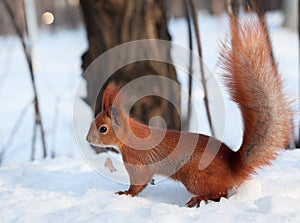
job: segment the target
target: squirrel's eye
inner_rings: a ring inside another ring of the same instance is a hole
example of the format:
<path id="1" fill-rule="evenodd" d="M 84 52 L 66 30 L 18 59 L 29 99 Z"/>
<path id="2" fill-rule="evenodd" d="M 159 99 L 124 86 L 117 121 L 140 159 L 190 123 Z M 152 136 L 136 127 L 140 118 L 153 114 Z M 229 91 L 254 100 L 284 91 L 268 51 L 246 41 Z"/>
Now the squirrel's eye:
<path id="1" fill-rule="evenodd" d="M 99 128 L 99 132 L 102 133 L 106 133 L 107 131 L 107 127 L 106 126 L 102 126 Z"/>

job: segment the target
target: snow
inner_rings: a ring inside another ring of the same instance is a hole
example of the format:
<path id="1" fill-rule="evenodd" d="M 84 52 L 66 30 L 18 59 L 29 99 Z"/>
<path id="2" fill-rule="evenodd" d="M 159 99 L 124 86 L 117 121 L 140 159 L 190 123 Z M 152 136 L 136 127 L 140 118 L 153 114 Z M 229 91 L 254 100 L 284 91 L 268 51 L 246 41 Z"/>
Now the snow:
<path id="1" fill-rule="evenodd" d="M 109 153 L 95 156 L 84 140 L 92 115 L 88 107 L 81 101 L 80 110 L 81 120 L 80 137 L 76 139 L 73 130 L 73 106 L 75 94 L 81 81 L 80 58 L 87 46 L 84 30 L 60 31 L 56 33 L 41 33 L 35 42 L 36 78 L 40 98 L 42 118 L 44 122 L 47 137 L 48 153 L 55 155 L 56 159 L 41 160 L 41 145 L 38 139 L 36 161 L 29 163 L 33 122 L 33 111 L 29 104 L 32 99 L 32 90 L 27 68 L 19 41 L 13 37 L 0 37 L 0 104 L 5 105 L 0 111 L 1 120 L 0 131 L 0 151 L 6 149 L 0 169 L 0 222 L 201 222 L 300 222 L 300 194 L 299 190 L 300 180 L 300 151 L 283 151 L 273 165 L 258 171 L 252 180 L 247 181 L 227 199 L 223 199 L 219 202 L 201 203 L 201 208 L 186 208 L 185 204 L 192 196 L 180 183 L 155 176 L 156 185 L 149 185 L 138 197 L 116 196 L 114 192 L 127 189 L 128 186 L 120 182 L 128 182 L 128 177 L 118 155 Z M 272 41 L 274 45 L 274 53 L 287 86 L 293 96 L 297 97 L 298 88 L 299 60 L 298 55 L 299 51 L 297 34 L 281 27 L 282 17 L 280 13 L 272 13 L 268 18 Z M 226 37 L 224 17 L 217 19 L 201 13 L 199 17 L 204 52 L 205 64 L 213 73 L 217 73 L 218 39 Z M 224 141 L 234 149 L 238 149 L 242 136 L 242 129 L 239 111 L 233 103 L 226 101 L 226 112 L 229 116 L 225 124 Z M 184 46 L 188 46 L 184 20 L 172 20 L 169 24 L 174 42 Z M 22 109 L 28 107 L 13 140 L 7 140 Z M 111 173 L 103 166 L 107 157 L 111 158 L 118 171 Z M 192 123 L 191 132 L 208 132 L 205 126 L 200 127 Z M 181 83 L 186 84 L 184 77 L 179 76 Z M 77 139 L 79 144 L 86 148 L 78 148 Z M 80 152 L 85 154 L 85 158 L 81 156 Z M 82 151 L 86 149 L 90 155 Z"/>
<path id="2" fill-rule="evenodd" d="M 259 171 L 254 177 L 237 190 L 237 192 L 228 199 L 223 199 L 219 202 L 202 203 L 200 208 L 188 208 L 183 205 L 192 197 L 180 183 L 169 180 L 165 180 L 156 185 L 150 185 L 137 197 L 133 197 L 114 195 L 116 191 L 127 189 L 125 185 L 118 184 L 101 176 L 91 169 L 82 159 L 66 158 L 58 158 L 54 160 L 38 161 L 29 164 L 5 166 L 0 169 L 0 222 L 7 222 L 138 222 L 230 222 L 234 220 L 238 222 L 300 222 L 300 196 L 299 192 L 300 174 L 300 151 L 284 151 L 273 166 Z"/>

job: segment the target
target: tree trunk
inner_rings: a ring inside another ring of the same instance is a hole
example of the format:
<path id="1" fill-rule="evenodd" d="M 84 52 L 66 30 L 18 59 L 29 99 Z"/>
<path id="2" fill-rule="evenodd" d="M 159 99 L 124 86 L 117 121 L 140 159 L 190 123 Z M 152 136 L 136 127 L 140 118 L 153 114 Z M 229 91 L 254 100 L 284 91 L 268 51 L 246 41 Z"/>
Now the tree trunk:
<path id="1" fill-rule="evenodd" d="M 124 0 L 107 1 L 103 0 L 82 0 L 80 1 L 86 25 L 89 47 L 88 51 L 82 57 L 82 67 L 84 70 L 100 55 L 106 51 L 120 44 L 135 40 L 146 39 L 155 39 L 172 40 L 168 32 L 167 23 L 166 12 L 164 7 L 163 0 L 132 0 L 128 1 Z M 152 117 L 157 116 L 163 117 L 169 129 L 180 129 L 180 119 L 178 111 L 166 100 L 158 97 L 150 96 L 152 97 L 146 97 L 138 101 L 130 112 L 132 116 L 143 123 L 147 124 Z M 111 78 L 111 80 L 123 85 L 139 77 L 149 75 L 162 75 L 177 81 L 176 72 L 174 66 L 166 63 L 155 61 L 142 61 L 130 64 L 117 71 Z M 92 78 L 100 79 L 104 77 L 100 75 L 95 77 L 83 75 L 87 82 L 87 96 L 84 100 L 92 107 L 96 100 L 95 115 L 99 113 L 101 109 L 101 92 L 98 97 L 100 89 L 95 83 L 100 82 Z M 176 95 L 177 106 L 179 107 L 180 99 L 179 89 L 164 89 L 166 86 L 155 86 L 171 95 Z M 170 56 L 170 52 L 158 52 L 159 53 L 165 53 Z"/>
<path id="2" fill-rule="evenodd" d="M 287 0 L 289 1 L 284 1 L 284 10 L 285 18 L 284 25 L 289 28 L 295 31 L 297 31 L 298 25 L 297 23 L 299 22 L 298 20 L 298 16 L 297 14 L 299 13 L 298 8 L 298 0 Z"/>

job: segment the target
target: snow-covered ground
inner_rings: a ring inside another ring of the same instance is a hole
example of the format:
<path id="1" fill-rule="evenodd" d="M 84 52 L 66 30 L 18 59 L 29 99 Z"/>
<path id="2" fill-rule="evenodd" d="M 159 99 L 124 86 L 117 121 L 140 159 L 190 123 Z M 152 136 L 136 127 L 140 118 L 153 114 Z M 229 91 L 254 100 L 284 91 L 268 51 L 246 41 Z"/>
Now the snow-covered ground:
<path id="1" fill-rule="evenodd" d="M 169 180 L 165 180 L 156 185 L 149 185 L 137 198 L 115 195 L 116 191 L 127 189 L 126 186 L 112 182 L 93 171 L 82 159 L 60 158 L 48 161 L 37 161 L 33 163 L 21 165 L 12 165 L 0 168 L 0 222 L 84 222 L 163 222 L 188 222 L 272 222 L 276 223 L 291 222 L 295 223 L 300 222 L 300 195 L 299 191 L 300 177 L 300 151 L 285 151 L 272 166 L 258 172 L 254 179 L 245 183 L 236 193 L 228 199 L 223 199 L 219 202 L 202 203 L 200 208 L 189 209 L 184 206 L 191 196 L 180 183 Z"/>
<path id="2" fill-rule="evenodd" d="M 136 198 L 115 195 L 113 192 L 126 189 L 127 185 L 120 184 L 106 178 L 94 171 L 80 154 L 73 131 L 73 106 L 75 93 L 81 79 L 80 58 L 87 46 L 84 30 L 80 29 L 76 31 L 61 31 L 53 34 L 43 33 L 36 39 L 35 48 L 37 83 L 41 106 L 41 110 L 47 137 L 48 152 L 53 154 L 58 158 L 41 160 L 40 141 L 37 141 L 37 161 L 30 163 L 31 141 L 33 126 L 33 109 L 28 105 L 32 99 L 32 93 L 28 71 L 18 39 L 0 37 L 0 103 L 2 107 L 0 111 L 1 122 L 0 129 L 0 151 L 5 150 L 0 171 L 0 222 L 162 222 L 300 222 L 300 194 L 299 190 L 300 180 L 300 150 L 282 152 L 273 166 L 260 170 L 253 180 L 246 183 L 232 196 L 217 203 L 202 204 L 201 209 L 189 209 L 183 206 L 192 197 L 180 183 L 169 180 L 163 180 L 154 185 L 150 185 Z M 298 90 L 299 58 L 297 34 L 280 27 L 282 20 L 281 14 L 275 13 L 268 17 L 275 56 L 279 64 L 279 68 L 286 81 L 288 89 L 296 97 Z M 217 73 L 218 39 L 224 38 L 226 25 L 223 18 L 219 19 L 200 14 L 200 22 L 205 62 L 209 69 Z M 238 110 L 229 101 L 226 110 L 230 118 L 226 121 L 225 142 L 234 148 L 238 148 L 242 136 Z M 188 47 L 185 20 L 172 20 L 169 25 L 174 42 Z M 82 102 L 82 112 L 86 117 L 82 128 L 86 129 L 92 114 Z M 14 134 L 14 138 L 10 138 L 10 134 L 17 120 L 19 127 Z M 117 172 L 111 174 L 126 175 L 123 169 L 118 168 Z M 192 131 L 205 132 L 205 130 L 192 126 Z M 25 107 L 25 114 L 18 119 L 20 113 Z M 106 154 L 101 156 L 103 161 Z M 183 83 L 184 78 L 179 77 Z"/>

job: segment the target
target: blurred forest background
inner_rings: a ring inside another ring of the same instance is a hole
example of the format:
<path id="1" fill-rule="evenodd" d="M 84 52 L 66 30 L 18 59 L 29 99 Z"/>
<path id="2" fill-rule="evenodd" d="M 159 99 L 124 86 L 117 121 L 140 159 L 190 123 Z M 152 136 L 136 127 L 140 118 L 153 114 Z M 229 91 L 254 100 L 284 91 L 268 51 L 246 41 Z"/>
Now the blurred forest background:
<path id="1" fill-rule="evenodd" d="M 122 0 L 109 1 L 101 0 L 0 0 L 0 43 L 11 37 L 17 36 L 16 27 L 19 28 L 25 50 L 29 54 L 30 49 L 40 37 L 50 34 L 73 31 L 83 30 L 86 43 L 78 54 L 78 67 L 82 73 L 93 60 L 102 53 L 114 46 L 130 40 L 148 38 L 147 33 L 141 30 L 144 26 L 133 26 L 136 30 L 123 23 L 123 17 L 117 17 L 118 13 L 126 14 L 128 4 L 132 5 L 132 10 L 139 5 L 146 5 L 153 10 L 158 10 L 156 14 L 151 11 L 150 18 L 157 29 L 155 38 L 172 40 L 167 25 L 170 20 L 179 19 L 186 20 L 186 0 L 134 0 L 130 1 Z M 41 106 L 41 118 L 37 113 L 39 109 L 35 105 L 35 124 L 33 129 L 28 129 L 28 125 L 24 128 L 29 139 L 29 148 L 26 156 L 33 160 L 39 157 L 56 157 L 62 151 L 64 146 L 72 147 L 63 137 L 63 132 L 59 133 L 58 115 L 58 107 L 63 99 L 61 99 L 63 90 L 68 83 L 60 91 L 56 91 L 56 86 L 48 87 L 54 93 L 53 102 L 50 107 Z M 280 11 L 284 17 L 283 26 L 295 32 L 299 32 L 299 20 L 298 16 L 299 4 L 298 0 L 264 0 L 260 1 L 242 0 L 234 0 L 232 2 L 239 3 L 242 9 L 247 10 L 247 5 L 252 2 L 259 2 L 260 8 L 265 12 Z M 178 118 L 170 106 L 153 98 L 138 105 L 134 111 L 137 118 L 141 121 L 147 123 L 153 116 L 158 114 L 155 106 L 159 105 L 160 115 L 166 119 L 168 127 L 174 129 L 180 129 Z M 13 118 L 5 120 L 11 123 L 0 129 L 1 142 L 0 147 L 0 165 L 5 157 L 9 157 L 16 153 L 8 151 L 13 143 L 19 128 L 19 122 L 24 117 L 11 113 Z M 221 17 L 226 11 L 226 0 L 195 0 L 195 7 L 205 14 L 217 17 Z M 177 80 L 175 69 L 168 65 L 145 64 L 148 70 L 144 70 L 144 65 L 137 64 L 133 67 L 128 67 L 122 72 L 129 73 L 133 69 L 138 69 L 141 73 L 154 72 L 158 69 L 172 72 L 167 73 L 172 79 Z M 95 80 L 85 77 L 87 84 L 87 94 L 85 101 L 93 108 L 92 102 L 95 98 L 99 90 L 95 85 Z M 111 35 L 109 42 L 99 40 L 102 34 L 114 31 L 117 27 L 130 28 L 131 33 L 125 29 L 126 36 L 120 40 Z M 44 131 L 38 133 L 37 129 L 46 118 L 46 142 L 43 143 L 49 147 L 42 149 L 43 145 L 35 147 L 35 141 L 43 137 Z M 148 15 L 127 12 L 136 22 L 139 17 Z M 8 3 L 15 17 L 13 22 L 4 3 Z M 60 55 L 65 50 L 62 43 L 61 51 L 52 52 L 52 55 Z M 47 115 L 49 109 L 54 110 L 54 118 Z M 68 69 L 69 79 L 77 80 Z M 23 113 L 29 106 L 24 105 L 24 109 L 19 108 L 19 112 Z M 64 71 L 64 65 L 52 64 L 58 68 L 62 65 L 62 74 Z M 2 63 L 1 68 L 4 73 L 6 64 Z M 34 64 L 38 67 L 37 72 L 44 64 Z M 106 21 L 106 25 L 101 24 L 101 17 Z M 42 105 L 47 100 L 41 96 Z M 44 87 L 36 83 L 38 90 Z M 36 58 L 32 57 L 29 62 L 30 63 Z M 75 140 L 70 136 L 68 141 Z M 202 36 L 210 34 L 202 32 Z M 146 109 L 138 109 L 146 105 Z M 74 48 L 78 47 L 75 40 Z M 34 105 L 38 104 L 35 98 Z M 25 155 L 20 155 L 22 160 Z M 178 104 L 181 101 L 178 96 Z M 187 32 L 181 34 L 186 36 Z M 156 5 L 161 8 L 156 9 Z M 17 58 L 22 60 L 22 56 Z M 0 77 L 5 76 L 0 73 Z M 60 81 L 60 76 L 56 80 Z M 189 129 L 187 125 L 183 127 Z M 71 50 L 67 47 L 66 51 Z M 5 58 L 3 51 L 2 57 Z"/>
<path id="2" fill-rule="evenodd" d="M 84 24 L 83 21 L 79 0 L 53 0 L 49 1 L 45 0 L 25 0 L 30 3 L 29 7 L 34 7 L 35 21 L 38 30 L 49 29 L 53 30 L 58 29 L 75 29 Z M 297 30 L 297 0 L 262 0 L 261 2 L 263 9 L 267 11 L 274 10 L 282 10 L 286 16 L 285 25 L 292 29 Z M 197 0 L 196 3 L 198 9 L 207 11 L 209 13 L 219 15 L 225 11 L 225 0 Z M 184 0 L 164 0 L 169 18 L 173 18 L 184 17 Z M 15 34 L 14 28 L 12 27 L 11 22 L 4 7 L 0 3 L 0 35 L 11 35 Z M 16 14 L 20 26 L 24 26 L 24 20 L 23 1 L 19 0 L 9 0 Z M 246 0 L 241 0 L 245 5 Z"/>

